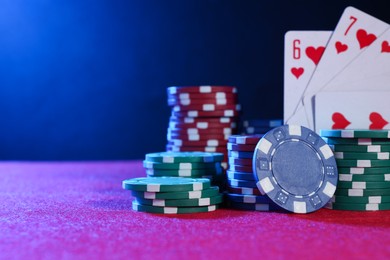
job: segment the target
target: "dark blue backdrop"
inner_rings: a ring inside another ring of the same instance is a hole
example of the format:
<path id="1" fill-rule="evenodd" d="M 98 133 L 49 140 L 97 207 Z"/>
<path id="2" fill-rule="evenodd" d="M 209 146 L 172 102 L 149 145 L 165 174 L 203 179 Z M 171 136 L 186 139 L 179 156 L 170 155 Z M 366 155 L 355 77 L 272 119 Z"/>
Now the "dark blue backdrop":
<path id="1" fill-rule="evenodd" d="M 240 100 L 247 118 L 263 118 L 282 117 L 283 105 L 283 38 L 286 31 L 296 29 L 333 30 L 345 6 L 352 5 L 389 23 L 388 1 L 292 1 L 187 0 L 183 1 L 113 0 L 2 0 L 0 6 L 0 160 L 79 160 L 102 159 L 142 159 L 145 153 L 164 150 L 166 129 L 170 110 L 166 104 L 166 87 L 172 85 L 217 84 L 237 85 Z"/>

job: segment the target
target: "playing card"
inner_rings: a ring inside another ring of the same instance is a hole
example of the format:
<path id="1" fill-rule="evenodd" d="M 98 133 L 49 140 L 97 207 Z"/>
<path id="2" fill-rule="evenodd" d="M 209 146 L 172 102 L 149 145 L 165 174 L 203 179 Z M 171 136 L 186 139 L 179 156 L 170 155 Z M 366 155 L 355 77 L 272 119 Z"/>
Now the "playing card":
<path id="1" fill-rule="evenodd" d="M 390 129 L 390 111 L 389 107 L 390 91 L 382 92 L 384 91 L 346 92 L 319 92 L 315 97 L 315 113 L 316 121 L 315 130 L 319 133 L 321 129 Z"/>
<path id="2" fill-rule="evenodd" d="M 323 89 L 327 91 L 355 91 L 372 90 L 390 91 L 390 43 L 390 28 L 384 34 L 371 44 L 371 46 L 365 51 L 340 73 L 327 84 Z"/>
<path id="3" fill-rule="evenodd" d="M 306 117 L 304 113 L 294 113 L 297 105 L 301 100 L 303 92 L 316 66 L 319 62 L 324 51 L 327 43 L 331 35 L 332 31 L 290 31 L 285 34 L 284 67 L 284 122 L 290 124 L 307 125 L 306 121 Z"/>
<path id="4" fill-rule="evenodd" d="M 389 25 L 353 7 L 347 7 L 343 13 L 329 41 L 322 58 L 316 68 L 304 92 L 303 103 L 303 107 L 305 111 L 310 128 L 314 128 L 314 121 L 313 98 L 321 89 L 359 55 L 389 28 Z"/>

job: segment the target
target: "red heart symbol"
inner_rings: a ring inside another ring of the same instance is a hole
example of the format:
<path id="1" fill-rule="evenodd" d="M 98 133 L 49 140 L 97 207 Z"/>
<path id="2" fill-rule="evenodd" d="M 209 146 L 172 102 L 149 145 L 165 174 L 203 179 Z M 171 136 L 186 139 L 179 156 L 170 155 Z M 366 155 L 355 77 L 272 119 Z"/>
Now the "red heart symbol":
<path id="1" fill-rule="evenodd" d="M 344 44 L 339 41 L 338 40 L 335 44 L 336 50 L 337 50 L 337 54 L 338 54 L 347 50 L 348 49 L 348 45 Z"/>
<path id="2" fill-rule="evenodd" d="M 304 72 L 304 68 L 301 67 L 297 68 L 293 67 L 292 69 L 291 67 L 291 71 L 294 76 L 298 79 L 299 79 L 299 78 Z"/>
<path id="3" fill-rule="evenodd" d="M 369 34 L 363 29 L 359 29 L 356 34 L 356 36 L 360 46 L 360 50 L 361 49 L 368 46 L 374 41 L 375 41 L 377 37 L 373 34 Z"/>
<path id="4" fill-rule="evenodd" d="M 388 42 L 389 41 L 383 41 L 381 47 L 382 45 L 382 49 L 381 52 L 390 52 L 390 46 Z"/>
<path id="5" fill-rule="evenodd" d="M 335 123 L 332 125 L 332 129 L 344 129 L 350 124 L 351 124 L 344 116 L 344 115 L 338 112 L 334 112 L 332 116 L 332 121 Z"/>
<path id="6" fill-rule="evenodd" d="M 376 112 L 372 112 L 369 116 L 371 123 L 369 127 L 369 129 L 383 129 L 384 126 L 388 124 L 388 123 L 380 114 Z"/>
<path id="7" fill-rule="evenodd" d="M 305 51 L 307 56 L 313 61 L 315 65 L 318 65 L 319 62 L 325 49 L 325 47 L 321 46 L 315 48 L 311 46 L 309 47 L 307 47 Z"/>

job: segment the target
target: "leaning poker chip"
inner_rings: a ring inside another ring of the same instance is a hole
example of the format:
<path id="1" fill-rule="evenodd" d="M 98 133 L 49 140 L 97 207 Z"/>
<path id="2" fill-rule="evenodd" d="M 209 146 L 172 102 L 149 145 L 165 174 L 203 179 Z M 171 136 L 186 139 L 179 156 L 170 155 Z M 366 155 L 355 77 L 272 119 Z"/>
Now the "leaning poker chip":
<path id="1" fill-rule="evenodd" d="M 373 182 L 355 181 L 351 181 L 353 182 L 347 181 L 338 181 L 337 188 L 350 189 L 389 189 L 390 187 L 390 182 Z"/>
<path id="2" fill-rule="evenodd" d="M 385 138 L 389 139 L 390 137 L 390 130 L 320 130 L 320 135 L 324 137 L 332 137 L 351 138 Z"/>
<path id="3" fill-rule="evenodd" d="M 149 192 L 135 191 L 131 191 L 131 193 L 133 197 L 149 199 L 195 199 L 211 197 L 216 196 L 219 194 L 219 189 L 216 185 L 204 190 L 193 191 L 171 192 Z"/>
<path id="4" fill-rule="evenodd" d="M 234 165 L 248 166 L 252 167 L 253 160 L 251 159 L 247 159 L 243 158 L 245 159 L 237 158 L 228 158 L 228 163 Z"/>
<path id="5" fill-rule="evenodd" d="M 136 200 L 138 204 L 155 206 L 158 207 L 192 207 L 207 206 L 219 204 L 223 202 L 223 195 L 219 194 L 213 197 L 194 199 L 152 199 L 136 198 Z"/>
<path id="6" fill-rule="evenodd" d="M 204 163 L 218 162 L 222 161 L 224 156 L 222 153 L 216 153 L 196 152 L 161 152 L 157 153 L 149 153 L 145 155 L 145 159 L 146 161 L 163 163 L 171 163 L 192 162 L 206 162 Z"/>
<path id="7" fill-rule="evenodd" d="M 343 152 L 366 152 L 364 153 L 371 152 L 377 152 L 375 153 L 384 152 L 390 152 L 390 145 L 366 145 L 368 146 L 362 145 L 330 145 L 333 151 L 338 152 L 338 151 Z"/>
<path id="8" fill-rule="evenodd" d="M 227 145 L 227 149 L 233 151 L 242 151 L 253 152 L 256 146 L 256 145 L 241 144 L 237 144 L 229 143 Z"/>
<path id="9" fill-rule="evenodd" d="M 335 193 L 336 196 L 361 196 L 359 197 L 366 196 L 389 196 L 390 194 L 390 189 L 349 189 L 337 188 L 336 192 Z"/>
<path id="10" fill-rule="evenodd" d="M 169 99 L 168 100 L 168 105 L 171 106 L 178 106 L 176 105 L 182 106 L 186 106 L 204 104 L 212 104 L 217 106 L 221 106 L 229 104 L 233 104 L 237 103 L 237 98 L 223 98 L 203 99 L 185 99 L 171 98 Z"/>
<path id="11" fill-rule="evenodd" d="M 226 193 L 225 196 L 228 199 L 226 200 L 242 203 L 248 203 L 252 204 L 261 203 L 273 203 L 271 199 L 268 196 L 264 195 L 247 195 L 230 193 Z"/>
<path id="12" fill-rule="evenodd" d="M 250 203 L 242 203 L 233 201 L 229 201 L 228 204 L 229 207 L 236 209 L 244 210 L 263 211 L 282 211 L 284 210 L 273 202 L 272 201 L 268 203 L 254 203 L 256 204 Z"/>
<path id="13" fill-rule="evenodd" d="M 340 167 L 363 167 L 361 168 L 370 167 L 390 167 L 390 160 L 361 160 L 357 159 L 355 160 L 349 159 L 351 160 L 343 159 L 336 159 L 337 165 Z"/>
<path id="14" fill-rule="evenodd" d="M 390 141 L 389 139 L 381 138 L 345 138 L 323 137 L 326 143 L 334 145 L 342 144 L 343 145 L 390 145 Z"/>
<path id="15" fill-rule="evenodd" d="M 339 173 L 339 181 L 347 181 L 352 182 L 356 181 L 371 182 L 390 182 L 390 173 L 386 174 L 381 174 L 373 175 L 375 174 L 367 175 L 347 174 L 343 174 Z"/>
<path id="16" fill-rule="evenodd" d="M 235 187 L 235 188 L 239 187 L 244 188 L 257 188 L 256 183 L 256 181 L 248 181 L 244 180 L 230 179 L 229 177 L 228 182 L 229 186 L 231 187 Z"/>
<path id="17" fill-rule="evenodd" d="M 234 187 L 228 186 L 227 189 L 228 192 L 237 194 L 254 195 L 265 195 L 261 193 L 258 188 L 254 188 L 240 187 Z"/>
<path id="18" fill-rule="evenodd" d="M 207 163 L 199 162 L 192 162 L 172 163 L 161 163 L 148 161 L 144 160 L 143 163 L 144 168 L 149 169 L 161 169 L 161 170 L 165 169 L 170 170 L 175 169 L 179 169 L 183 170 L 187 169 L 191 170 L 192 169 L 215 169 L 220 166 L 220 162 L 211 162 Z"/>
<path id="19" fill-rule="evenodd" d="M 378 152 L 380 153 L 374 152 L 365 152 L 367 153 L 359 152 L 334 152 L 334 155 L 336 159 L 360 159 L 379 160 L 389 160 L 390 158 L 390 153 L 388 152 Z"/>
<path id="20" fill-rule="evenodd" d="M 228 110 L 241 111 L 241 105 L 239 104 L 232 104 L 222 105 L 216 106 L 218 105 L 204 103 L 204 104 L 195 105 L 197 104 L 184 106 L 177 105 L 172 107 L 172 110 L 176 112 L 185 111 L 189 111 L 193 110 L 198 111 L 215 111 Z"/>
<path id="21" fill-rule="evenodd" d="M 136 201 L 132 201 L 132 206 L 133 210 L 141 212 L 153 213 L 168 214 L 178 214 L 193 213 L 210 212 L 215 211 L 218 207 L 217 205 L 213 205 L 200 207 L 159 207 L 147 205 L 142 205 L 136 202 Z"/>
<path id="22" fill-rule="evenodd" d="M 202 190 L 210 188 L 210 180 L 206 178 L 192 178 L 170 177 L 146 177 L 142 178 L 136 178 L 124 180 L 122 184 L 123 189 L 138 191 L 158 192 L 189 191 Z"/>
<path id="23" fill-rule="evenodd" d="M 233 86 L 219 86 L 205 85 L 202 85 L 198 86 L 171 86 L 167 88 L 167 92 L 168 94 L 189 93 L 202 93 L 200 94 L 207 93 L 223 92 L 230 93 L 237 93 L 237 88 Z"/>
<path id="24" fill-rule="evenodd" d="M 234 171 L 240 172 L 253 173 L 253 169 L 252 166 L 243 166 L 239 165 L 229 164 L 229 170 Z"/>
<path id="25" fill-rule="evenodd" d="M 228 150 L 228 156 L 232 158 L 249 159 L 253 158 L 254 154 L 254 152 L 248 152 L 234 151 Z"/>
<path id="26" fill-rule="evenodd" d="M 289 211 L 297 213 L 307 213 L 315 211 L 323 207 L 335 193 L 338 179 L 337 167 L 333 152 L 323 139 L 310 129 L 301 126 L 287 125 L 276 128 L 267 133 L 257 144 L 253 159 L 253 167 L 255 176 L 258 180 L 258 187 L 262 192 L 266 194 L 277 204 Z"/>
<path id="27" fill-rule="evenodd" d="M 227 170 L 227 177 L 230 179 L 244 180 L 251 181 L 256 181 L 255 177 L 254 177 L 253 173 L 242 172 L 230 171 L 232 170 Z"/>
<path id="28" fill-rule="evenodd" d="M 223 123 L 217 122 L 200 121 L 188 123 L 179 123 L 174 121 L 170 121 L 169 124 L 169 128 L 172 129 L 177 129 L 175 128 L 184 129 L 188 129 L 192 128 L 199 129 L 212 129 L 216 128 L 218 129 L 227 128 L 236 129 L 238 125 L 234 122 Z"/>
<path id="29" fill-rule="evenodd" d="M 275 127 L 282 126 L 283 124 L 283 120 L 281 119 L 254 119 L 250 120 L 244 120 L 243 122 L 243 126 L 246 127 L 269 127 L 273 128 Z"/>
<path id="30" fill-rule="evenodd" d="M 220 138 L 218 139 L 211 139 L 195 141 L 191 141 L 179 139 L 172 139 L 168 141 L 169 146 L 170 145 L 179 146 L 204 146 L 213 147 L 222 146 L 226 147 L 227 142 L 228 141 Z"/>
<path id="31" fill-rule="evenodd" d="M 385 174 L 390 173 L 390 167 L 365 167 L 367 168 L 359 167 L 338 167 L 338 172 L 344 174 L 351 174 L 364 175 L 369 174 L 367 175 L 378 174 Z"/>
<path id="32" fill-rule="evenodd" d="M 187 128 L 168 128 L 167 131 L 170 135 L 217 135 L 231 135 L 235 130 L 231 128 L 215 128 L 207 129 Z"/>
<path id="33" fill-rule="evenodd" d="M 239 135 L 233 135 L 229 136 L 229 142 L 235 144 L 252 145 L 256 145 L 263 136 L 263 134 L 259 134 L 255 135 L 247 135 L 243 136 Z"/>
<path id="34" fill-rule="evenodd" d="M 328 203 L 326 206 L 326 208 L 338 210 L 346 210 L 365 211 L 371 211 L 386 210 L 390 210 L 390 203 L 374 204 L 362 204 L 344 203 Z"/>
<path id="35" fill-rule="evenodd" d="M 340 196 L 333 196 L 331 200 L 332 203 L 345 203 L 364 204 L 373 204 L 390 203 L 390 196 L 372 196 L 360 197 Z"/>
<path id="36" fill-rule="evenodd" d="M 222 110 L 208 111 L 201 111 L 195 110 L 183 111 L 179 112 L 173 111 L 171 112 L 171 116 L 182 118 L 187 117 L 192 117 L 196 118 L 201 117 L 199 118 L 210 117 L 238 117 L 240 113 L 236 110 L 230 109 L 226 110 Z"/>

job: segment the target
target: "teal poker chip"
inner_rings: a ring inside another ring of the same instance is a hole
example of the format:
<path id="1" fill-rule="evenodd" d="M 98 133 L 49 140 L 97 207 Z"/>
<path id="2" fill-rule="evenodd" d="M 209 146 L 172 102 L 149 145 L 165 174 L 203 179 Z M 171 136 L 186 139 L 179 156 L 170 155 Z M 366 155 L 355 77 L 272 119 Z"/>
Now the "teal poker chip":
<path id="1" fill-rule="evenodd" d="M 359 197 L 345 196 L 333 196 L 331 200 L 332 203 L 344 203 L 363 204 L 373 204 L 390 203 L 390 196 L 363 196 Z"/>
<path id="2" fill-rule="evenodd" d="M 158 192 L 190 191 L 202 190 L 210 188 L 210 180 L 206 178 L 192 178 L 170 177 L 147 177 L 143 178 L 135 178 L 122 181 L 122 186 L 124 189 L 137 191 Z"/>
<path id="3" fill-rule="evenodd" d="M 156 206 L 144 205 L 140 204 L 135 201 L 132 202 L 132 207 L 134 211 L 150 213 L 169 214 L 180 214 L 195 213 L 210 212 L 214 211 L 218 209 L 218 205 L 214 205 L 197 207 L 160 207 Z"/>
<path id="4" fill-rule="evenodd" d="M 194 163 L 189 162 L 185 163 L 161 163 L 145 161 L 144 159 L 143 164 L 144 168 L 149 169 L 158 169 L 162 170 L 164 169 L 168 170 L 177 169 L 185 169 L 189 170 L 194 169 L 215 169 L 215 168 L 220 166 L 222 164 L 219 162 L 215 163 L 215 162 L 210 163 L 192 162 Z"/>
<path id="5" fill-rule="evenodd" d="M 390 182 L 390 173 L 386 174 L 365 174 L 367 175 L 361 174 L 341 174 L 340 172 L 339 177 L 339 181 L 346 181 L 350 182 L 354 181 L 373 182 Z"/>
<path id="6" fill-rule="evenodd" d="M 158 207 L 192 207 L 207 206 L 219 204 L 223 202 L 223 196 L 221 194 L 211 197 L 202 198 L 196 199 L 153 199 L 135 198 L 138 203 L 138 204 L 155 206 Z"/>
<path id="7" fill-rule="evenodd" d="M 390 152 L 390 145 L 343 145 L 330 145 L 330 146 L 334 152 L 355 152 L 362 153 L 373 153 Z"/>
<path id="8" fill-rule="evenodd" d="M 348 174 L 365 175 L 370 174 L 368 175 L 377 174 L 385 174 L 390 173 L 390 167 L 371 167 L 367 168 L 361 167 L 338 167 L 338 172 L 342 174 Z"/>
<path id="9" fill-rule="evenodd" d="M 386 210 L 390 210 L 390 203 L 374 204 L 363 204 L 345 203 L 328 203 L 326 206 L 326 208 L 338 210 L 342 210 L 361 211 L 371 211 Z"/>
<path id="10" fill-rule="evenodd" d="M 359 197 L 378 196 L 389 196 L 390 194 L 390 189 L 347 189 L 337 188 L 337 189 L 335 193 L 336 196 L 346 196 Z"/>
<path id="11" fill-rule="evenodd" d="M 326 143 L 333 145 L 360 145 L 364 146 L 375 145 L 390 145 L 390 141 L 389 139 L 381 138 L 341 138 L 323 137 Z"/>
<path id="12" fill-rule="evenodd" d="M 131 191 L 132 196 L 139 198 L 152 199 L 162 199 L 164 200 L 169 199 L 173 200 L 184 199 L 197 199 L 210 197 L 217 196 L 219 193 L 219 187 L 215 186 L 210 187 L 210 188 L 202 190 L 193 191 L 171 192 L 149 192 L 135 191 Z"/>
<path id="13" fill-rule="evenodd" d="M 348 181 L 339 181 L 337 185 L 337 188 L 350 189 L 389 189 L 390 187 L 390 182 L 374 182 L 354 181 L 350 182 Z"/>
<path id="14" fill-rule="evenodd" d="M 320 135 L 324 137 L 329 137 L 350 138 L 382 138 L 389 139 L 390 137 L 390 130 L 368 130 L 364 129 L 360 130 L 329 130 L 325 129 L 327 130 L 320 130 Z"/>
<path id="15" fill-rule="evenodd" d="M 380 153 L 374 152 L 334 152 L 334 155 L 336 159 L 349 159 L 358 160 L 356 159 L 365 160 L 389 160 L 390 158 L 390 153 L 388 152 L 378 152 Z"/>
<path id="16" fill-rule="evenodd" d="M 221 162 L 224 158 L 224 153 L 198 152 L 161 152 L 159 153 L 149 153 L 145 155 L 145 160 L 150 162 L 165 163 L 183 163 L 190 162 L 206 163 Z"/>
<path id="17" fill-rule="evenodd" d="M 361 168 L 380 167 L 390 167 L 390 160 L 363 160 L 355 159 L 357 160 L 349 159 L 350 160 L 344 159 L 336 159 L 336 162 L 339 167 L 356 167 Z"/>

